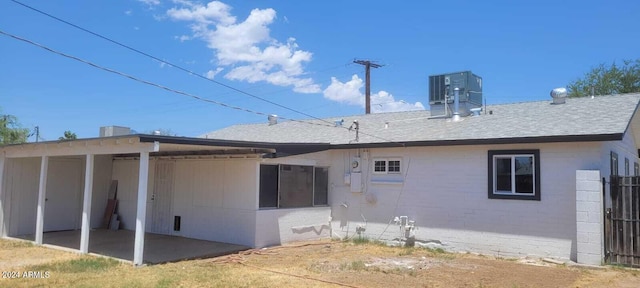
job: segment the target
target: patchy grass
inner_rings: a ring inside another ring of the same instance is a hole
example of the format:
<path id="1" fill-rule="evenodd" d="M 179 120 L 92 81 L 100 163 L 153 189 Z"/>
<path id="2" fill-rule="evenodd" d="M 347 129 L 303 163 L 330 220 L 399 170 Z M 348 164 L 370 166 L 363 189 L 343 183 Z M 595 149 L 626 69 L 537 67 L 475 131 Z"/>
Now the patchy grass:
<path id="1" fill-rule="evenodd" d="M 364 270 L 367 268 L 365 264 L 362 260 L 358 260 L 348 263 L 344 263 L 341 265 L 341 269 L 343 270 L 347 270 L 360 271 Z"/>
<path id="2" fill-rule="evenodd" d="M 401 250 L 398 252 L 398 256 L 408 256 L 413 254 L 416 248 L 412 247 L 404 247 L 399 249 Z"/>
<path id="3" fill-rule="evenodd" d="M 107 258 L 86 256 L 82 258 L 37 265 L 27 267 L 27 270 L 36 271 L 46 271 L 62 273 L 82 273 L 89 272 L 93 273 L 106 271 L 121 264 L 121 263 L 116 260 Z"/>
<path id="4" fill-rule="evenodd" d="M 15 240 L 6 240 L 4 241 L 0 241 L 0 249 L 6 249 L 25 248 L 34 247 L 34 245 L 32 242 Z"/>
<path id="5" fill-rule="evenodd" d="M 363 236 L 359 236 L 357 237 L 352 239 L 351 242 L 355 244 L 367 244 L 371 243 L 371 240 L 368 238 Z"/>
<path id="6" fill-rule="evenodd" d="M 25 243 L 0 241 L 0 260 L 14 265 L 2 267 L 4 271 L 49 271 L 50 278 L 44 279 L 0 279 L 0 287 L 230 287 L 335 287 L 341 285 L 364 287 L 396 287 L 400 285 L 409 287 L 637 287 L 640 278 L 628 269 L 584 270 L 568 267 L 546 267 L 527 265 L 509 261 L 482 258 L 474 255 L 449 253 L 441 249 L 430 249 L 382 246 L 374 241 L 345 242 L 325 241 L 298 243 L 294 245 L 255 250 L 230 256 L 148 266 L 138 268 L 106 258 L 83 256 L 72 253 L 35 246 Z M 47 253 L 53 260 L 33 265 L 17 266 L 14 263 L 29 263 L 30 259 L 41 259 Z"/>

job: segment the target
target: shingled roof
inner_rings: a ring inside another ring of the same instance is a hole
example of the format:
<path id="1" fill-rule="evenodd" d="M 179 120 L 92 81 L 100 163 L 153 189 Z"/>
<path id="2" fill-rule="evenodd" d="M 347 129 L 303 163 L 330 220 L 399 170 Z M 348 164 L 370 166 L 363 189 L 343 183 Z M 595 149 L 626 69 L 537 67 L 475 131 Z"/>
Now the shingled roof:
<path id="1" fill-rule="evenodd" d="M 273 126 L 266 123 L 236 125 L 202 135 L 203 138 L 277 143 L 329 143 L 334 146 L 352 147 L 403 146 L 518 143 L 589 141 L 602 141 L 621 140 L 637 109 L 640 98 L 640 93 L 566 99 L 566 104 L 553 104 L 549 101 L 526 102 L 509 104 L 491 105 L 479 116 L 463 117 L 461 121 L 454 121 L 450 119 L 433 119 L 429 111 L 419 111 L 384 113 L 330 118 L 319 120 L 304 120 L 318 125 L 292 121 L 283 121 Z M 358 120 L 360 129 L 357 142 L 355 131 L 347 129 L 354 120 Z M 344 119 L 344 127 L 333 127 L 334 122 Z"/>

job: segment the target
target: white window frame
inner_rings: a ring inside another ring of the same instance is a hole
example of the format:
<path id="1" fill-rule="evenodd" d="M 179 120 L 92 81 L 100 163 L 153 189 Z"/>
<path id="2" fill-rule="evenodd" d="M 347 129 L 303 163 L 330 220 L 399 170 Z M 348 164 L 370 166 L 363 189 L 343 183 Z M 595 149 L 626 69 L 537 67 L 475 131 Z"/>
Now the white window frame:
<path id="1" fill-rule="evenodd" d="M 500 195 L 521 195 L 526 196 L 535 195 L 536 189 L 535 181 L 537 176 L 535 172 L 535 155 L 531 154 L 511 154 L 507 155 L 493 155 L 493 162 L 494 163 L 493 170 L 493 193 Z M 521 193 L 516 191 L 516 157 L 528 157 L 532 158 L 532 164 L 533 186 L 533 193 Z M 511 191 L 497 190 L 497 177 L 498 177 L 496 169 L 497 169 L 496 160 L 499 159 L 508 159 L 508 157 L 511 161 Z"/>
<path id="2" fill-rule="evenodd" d="M 373 174 L 383 175 L 388 174 L 395 175 L 402 174 L 403 169 L 402 168 L 402 159 L 397 157 L 393 157 L 391 158 L 373 158 L 372 164 L 372 168 Z M 389 162 L 392 161 L 398 161 L 399 163 L 399 167 L 400 171 L 389 171 Z M 376 171 L 376 162 L 384 162 L 384 171 Z"/>
<path id="3" fill-rule="evenodd" d="M 504 199 L 527 200 L 532 200 L 541 201 L 541 183 L 540 179 L 541 175 L 540 162 L 540 150 L 536 149 L 526 149 L 522 150 L 488 150 L 488 177 L 488 195 L 489 199 Z M 520 193 L 516 191 L 517 187 L 516 160 L 519 157 L 526 157 L 531 158 L 533 180 L 532 187 L 533 193 Z M 505 191 L 497 190 L 498 182 L 497 159 L 510 159 L 510 170 L 511 191 Z"/>

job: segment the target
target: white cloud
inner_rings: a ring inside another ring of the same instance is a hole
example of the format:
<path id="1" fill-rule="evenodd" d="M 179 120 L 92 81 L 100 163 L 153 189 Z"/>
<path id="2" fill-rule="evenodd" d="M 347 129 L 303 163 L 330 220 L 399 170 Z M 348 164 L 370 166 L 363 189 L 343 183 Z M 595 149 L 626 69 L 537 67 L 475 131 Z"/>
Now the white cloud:
<path id="1" fill-rule="evenodd" d="M 173 37 L 181 42 L 187 41 L 192 39 L 191 36 L 187 35 L 183 35 L 179 36 L 175 36 Z"/>
<path id="2" fill-rule="evenodd" d="M 217 70 L 210 70 L 204 75 L 209 79 L 215 79 L 213 78 L 225 68 L 219 67 L 215 69 Z"/>
<path id="3" fill-rule="evenodd" d="M 161 4 L 160 0 L 137 0 L 140 2 L 145 4 L 149 6 L 156 6 Z"/>
<path id="4" fill-rule="evenodd" d="M 131 16 L 132 14 L 132 10 L 126 10 L 125 12 L 124 10 L 124 14 L 128 16 Z"/>
<path id="5" fill-rule="evenodd" d="M 351 80 L 344 83 L 338 80 L 334 77 L 331 78 L 331 83 L 323 92 L 325 98 L 338 102 L 354 105 L 364 106 L 365 102 L 364 95 L 359 91 L 363 86 L 363 81 L 357 75 L 353 75 Z"/>
<path id="6" fill-rule="evenodd" d="M 314 83 L 313 79 L 306 77 L 303 65 L 311 61 L 312 53 L 304 50 L 300 50 L 295 38 L 290 38 L 284 43 L 272 38 L 269 27 L 276 17 L 276 11 L 272 9 L 254 9 L 244 21 L 239 21 L 231 12 L 232 7 L 219 1 L 212 1 L 205 5 L 195 3 L 184 0 L 173 0 L 182 7 L 169 9 L 167 13 L 168 17 L 174 20 L 190 22 L 193 36 L 206 42 L 208 47 L 214 51 L 217 65 L 230 68 L 224 77 L 231 80 L 246 81 L 252 83 L 264 81 L 279 86 L 292 86 L 294 91 L 302 93 L 317 93 L 321 91 L 320 86 Z"/>
<path id="7" fill-rule="evenodd" d="M 364 81 L 354 74 L 348 82 L 342 82 L 334 77 L 331 78 L 331 84 L 323 91 L 324 97 L 330 100 L 351 105 L 357 105 L 364 108 L 365 102 L 365 95 L 360 90 L 364 85 Z M 396 100 L 393 95 L 385 91 L 380 91 L 371 95 L 371 110 L 373 113 L 392 112 L 400 111 L 421 110 L 425 109 L 421 102 L 409 103 L 402 100 Z"/>
<path id="8" fill-rule="evenodd" d="M 403 111 L 424 110 L 425 108 L 421 102 L 409 103 L 402 100 L 396 101 L 393 95 L 385 91 L 378 91 L 380 92 L 371 95 L 371 102 L 372 104 L 371 109 L 372 113 L 394 112 Z"/>

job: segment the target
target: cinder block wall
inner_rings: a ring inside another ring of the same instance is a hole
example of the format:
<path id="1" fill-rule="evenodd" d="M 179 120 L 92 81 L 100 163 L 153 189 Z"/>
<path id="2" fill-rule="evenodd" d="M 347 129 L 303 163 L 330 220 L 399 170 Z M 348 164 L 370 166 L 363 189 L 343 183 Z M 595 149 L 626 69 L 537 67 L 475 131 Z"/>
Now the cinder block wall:
<path id="1" fill-rule="evenodd" d="M 576 170 L 576 217 L 577 239 L 577 262 L 582 264 L 601 265 L 603 258 L 603 211 L 602 186 L 601 182 L 600 171 L 594 170 Z"/>

